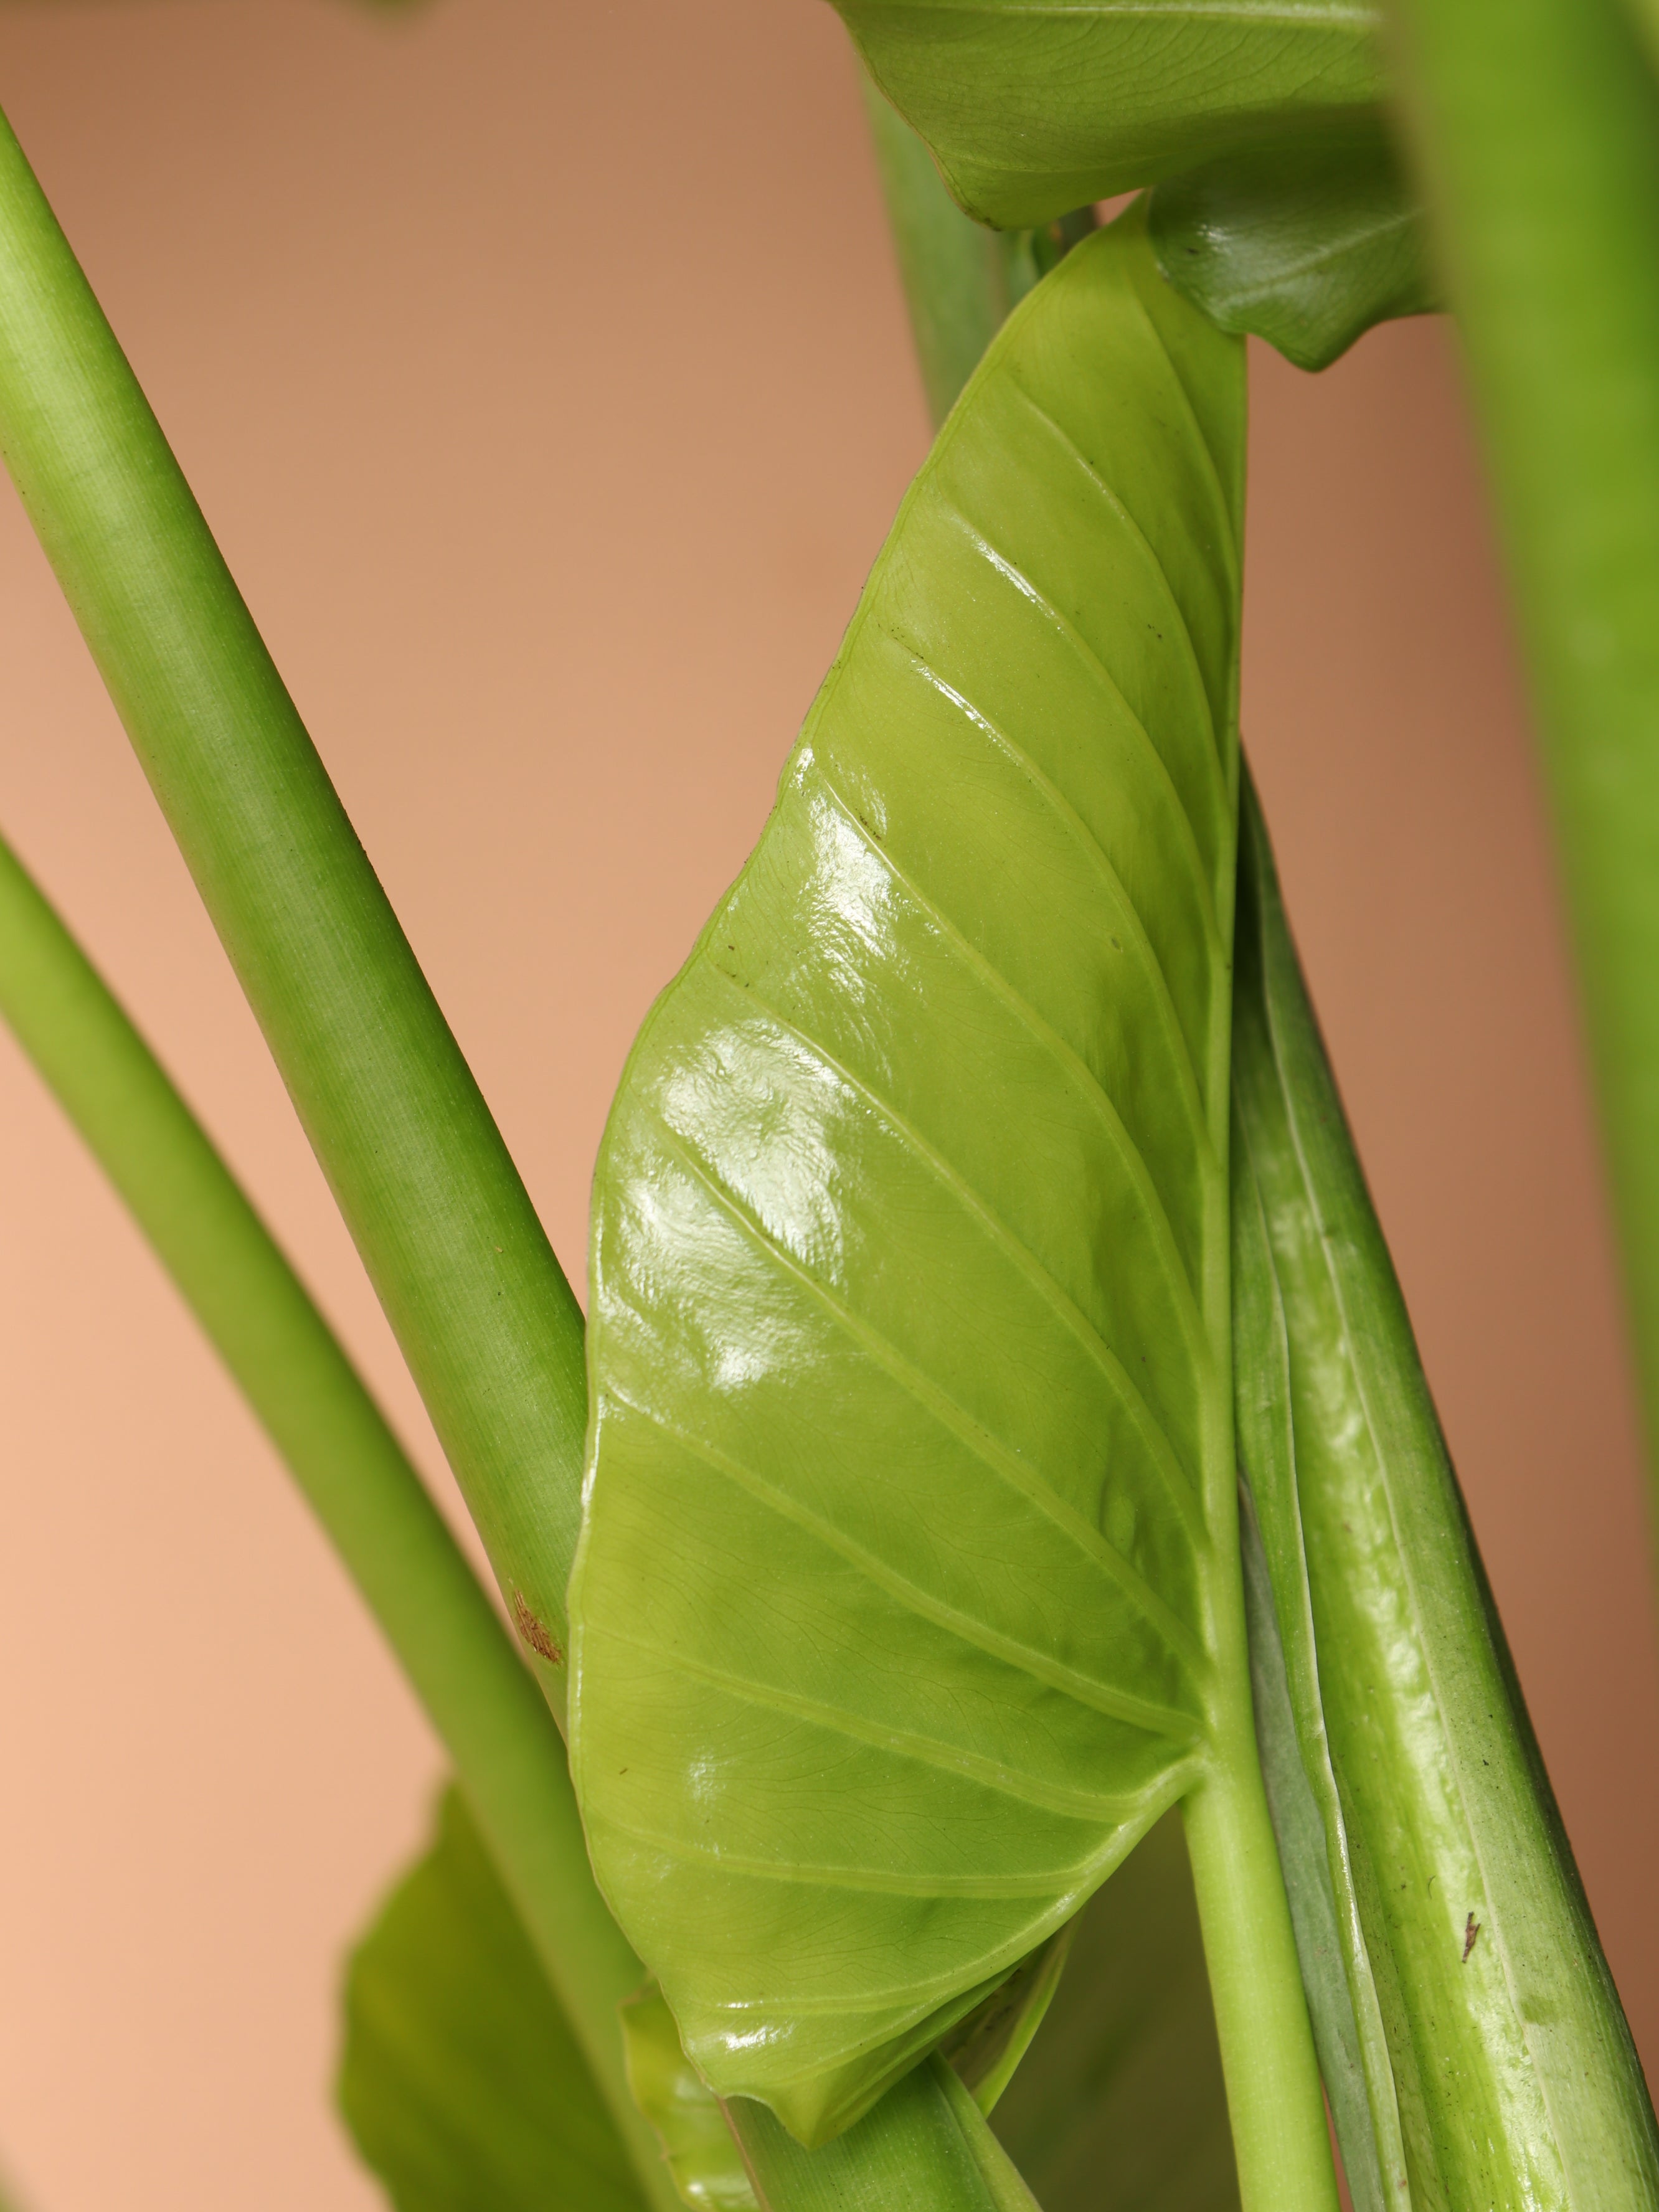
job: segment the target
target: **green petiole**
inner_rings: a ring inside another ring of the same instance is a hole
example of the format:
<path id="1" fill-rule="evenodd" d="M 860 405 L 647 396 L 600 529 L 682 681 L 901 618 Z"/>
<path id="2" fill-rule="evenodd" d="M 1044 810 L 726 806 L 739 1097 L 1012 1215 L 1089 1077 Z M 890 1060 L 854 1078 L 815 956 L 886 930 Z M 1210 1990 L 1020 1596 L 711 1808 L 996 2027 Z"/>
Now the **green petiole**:
<path id="1" fill-rule="evenodd" d="M 1639 33 L 1652 13 L 1607 0 L 1514 0 L 1498 15 L 1480 0 L 1402 0 L 1399 13 L 1418 139 L 1517 593 L 1577 946 L 1645 1402 L 1650 1463 L 1659 1480 L 1659 626 L 1653 599 L 1659 554 L 1659 85 Z"/>
<path id="2" fill-rule="evenodd" d="M 0 1012 L 120 1194 L 286 1462 L 394 1651 L 451 1757 L 495 1863 L 581 2045 L 657 2212 L 678 2204 L 624 2079 L 617 2008 L 643 1972 L 594 1887 L 559 1731 L 488 1597 L 386 1419 L 283 1255 L 163 1069 L 14 854 L 0 842 Z"/>
<path id="3" fill-rule="evenodd" d="M 576 1534 L 586 1407 L 580 1313 L 494 1121 L 137 382 L 9 128 L 0 118 L 0 440 L 10 472 L 262 1028 L 477 1521 L 514 1621 L 555 1709 L 562 1709 L 564 1589 Z"/>

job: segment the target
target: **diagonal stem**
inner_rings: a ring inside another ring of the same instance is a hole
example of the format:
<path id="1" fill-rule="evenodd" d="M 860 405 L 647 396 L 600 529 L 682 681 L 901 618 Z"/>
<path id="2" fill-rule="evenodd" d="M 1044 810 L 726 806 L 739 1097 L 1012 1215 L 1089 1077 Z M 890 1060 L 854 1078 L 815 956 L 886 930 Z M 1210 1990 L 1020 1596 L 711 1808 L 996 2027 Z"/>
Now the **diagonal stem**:
<path id="1" fill-rule="evenodd" d="M 0 1012 L 126 1204 L 284 1459 L 392 1648 L 453 1759 L 489 1847 L 603 2090 L 656 2212 L 678 2205 L 624 2080 L 617 2008 L 643 1973 L 595 1889 L 562 1742 L 552 1717 L 476 1576 L 371 1395 L 234 1176 L 143 1039 L 15 856 L 0 841 Z"/>
<path id="2" fill-rule="evenodd" d="M 494 1121 L 161 430 L 14 137 L 0 118 L 0 441 L 9 468 L 249 1000 L 416 1379 L 550 1699 L 562 1705 L 563 1594 L 578 1525 L 586 1401 L 580 1314 Z"/>

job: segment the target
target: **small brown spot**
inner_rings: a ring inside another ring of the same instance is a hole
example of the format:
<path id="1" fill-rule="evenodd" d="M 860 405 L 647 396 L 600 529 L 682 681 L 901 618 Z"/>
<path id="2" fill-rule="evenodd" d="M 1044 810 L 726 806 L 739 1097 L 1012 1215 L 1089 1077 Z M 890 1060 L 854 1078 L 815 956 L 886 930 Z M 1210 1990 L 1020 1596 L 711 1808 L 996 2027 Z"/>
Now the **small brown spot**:
<path id="1" fill-rule="evenodd" d="M 555 1666 L 562 1662 L 564 1653 L 544 1626 L 526 1603 L 522 1593 L 515 1589 L 512 1599 L 512 1611 L 514 1626 L 525 1645 Z"/>
<path id="2" fill-rule="evenodd" d="M 1471 1911 L 1467 1917 L 1462 1959 L 1462 1963 L 1466 1965 L 1482 1927 Z"/>

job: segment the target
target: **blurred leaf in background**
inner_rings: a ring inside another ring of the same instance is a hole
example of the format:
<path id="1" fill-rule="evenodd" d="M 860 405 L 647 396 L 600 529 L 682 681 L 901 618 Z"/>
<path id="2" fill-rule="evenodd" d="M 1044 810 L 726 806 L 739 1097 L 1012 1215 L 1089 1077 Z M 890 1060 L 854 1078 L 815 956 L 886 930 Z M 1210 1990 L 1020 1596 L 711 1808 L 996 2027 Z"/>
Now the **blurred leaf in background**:
<path id="1" fill-rule="evenodd" d="M 643 2201 L 601 2095 L 479 1838 L 460 1794 L 452 1787 L 441 1800 L 434 1844 L 398 1883 L 349 1961 L 344 1992 L 345 2045 L 338 2084 L 339 2104 L 363 2158 L 382 2179 L 398 2212 L 644 2212 Z"/>

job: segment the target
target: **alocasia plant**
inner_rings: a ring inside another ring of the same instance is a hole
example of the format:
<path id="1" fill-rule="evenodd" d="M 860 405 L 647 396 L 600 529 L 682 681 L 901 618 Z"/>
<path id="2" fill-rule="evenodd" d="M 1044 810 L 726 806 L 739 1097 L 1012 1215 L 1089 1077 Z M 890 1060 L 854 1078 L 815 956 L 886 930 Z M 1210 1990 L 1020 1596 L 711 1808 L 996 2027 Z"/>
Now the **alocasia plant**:
<path id="1" fill-rule="evenodd" d="M 1365 6 L 848 0 L 939 439 L 901 508 L 750 860 L 647 1021 L 620 1087 L 596 1173 L 587 1373 L 580 1314 L 494 1125 L 137 386 L 9 134 L 0 138 L 0 445 L 264 1030 L 479 1523 L 501 1592 L 496 1615 L 300 1284 L 132 1028 L 22 871 L 0 852 L 0 1006 L 141 1219 L 333 1534 L 450 1749 L 461 1790 L 351 1965 L 343 2104 L 404 2212 L 705 2206 L 729 2212 L 1334 2211 L 1326 2099 L 1360 2211 L 1659 2206 L 1653 2113 L 1547 1788 L 1296 962 L 1237 736 L 1247 330 L 1319 367 L 1382 319 L 1433 305 L 1430 222 L 1447 221 L 1548 675 L 1638 1291 L 1659 1260 L 1641 1161 L 1654 990 L 1638 958 L 1659 905 L 1632 861 L 1659 838 L 1632 732 L 1646 726 L 1658 563 L 1642 513 L 1659 364 L 1643 268 L 1560 250 L 1581 198 L 1606 252 L 1651 242 L 1659 91 L 1613 0 L 1522 0 L 1512 51 L 1464 0 L 1407 7 L 1430 206 L 1396 141 L 1379 20 Z M 1520 117 L 1561 172 L 1534 208 Z M 1528 236 L 1541 241 L 1545 306 L 1516 298 Z M 1090 203 L 1139 186 L 1144 197 L 1099 231 Z M 1560 368 L 1559 416 L 1537 432 L 1547 361 Z"/>
<path id="2" fill-rule="evenodd" d="M 807 2141 L 836 2132 L 1072 1914 L 1170 1802 L 1192 1793 L 1188 1831 L 1216 1972 L 1223 2051 L 1268 2131 L 1264 2195 L 1301 2203 L 1324 2154 L 1322 2120 L 1255 1754 L 1239 1572 L 1231 1395 L 1226 1127 L 1243 408 L 1242 352 L 1163 284 L 1136 210 L 1075 250 L 995 342 L 911 491 L 788 769 L 773 823 L 635 1048 L 599 1162 L 593 1232 L 591 1476 L 572 1599 L 572 1762 L 601 1886 L 661 1980 L 694 2061 L 720 2093 L 763 2098 Z"/>

